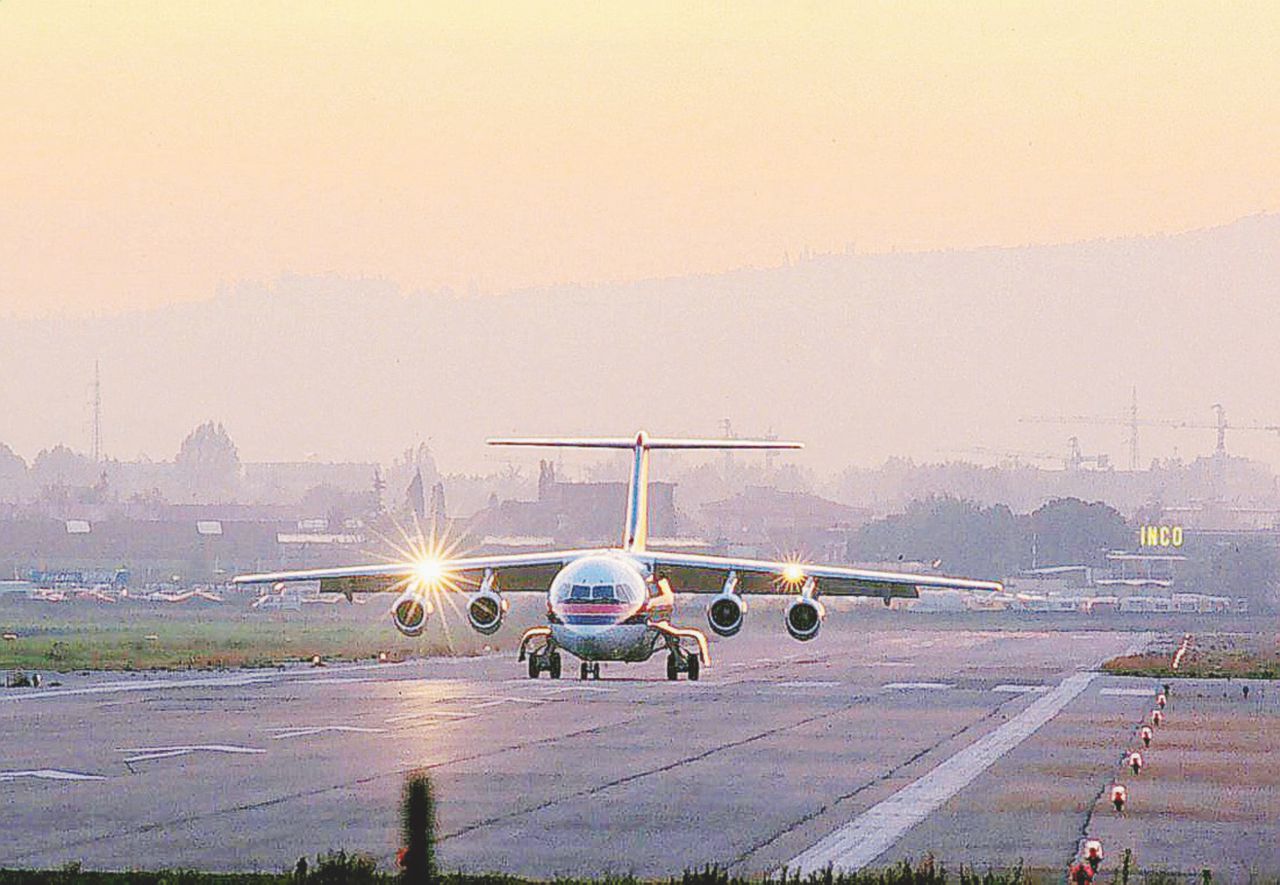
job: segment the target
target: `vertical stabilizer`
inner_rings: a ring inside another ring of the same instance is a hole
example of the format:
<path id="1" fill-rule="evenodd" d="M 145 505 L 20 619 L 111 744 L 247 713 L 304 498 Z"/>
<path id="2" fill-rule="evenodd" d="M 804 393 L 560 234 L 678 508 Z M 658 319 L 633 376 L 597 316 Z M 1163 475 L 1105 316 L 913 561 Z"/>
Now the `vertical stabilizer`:
<path id="1" fill-rule="evenodd" d="M 488 445 L 628 449 L 633 450 L 633 463 L 629 481 L 622 547 L 629 552 L 644 552 L 648 539 L 649 452 L 655 449 L 719 450 L 726 449 L 755 450 L 798 449 L 803 447 L 801 443 L 770 440 L 731 440 L 650 438 L 643 430 L 631 438 L 497 438 L 487 440 Z"/>
<path id="2" fill-rule="evenodd" d="M 634 445 L 633 465 L 629 481 L 626 517 L 622 546 L 628 552 L 641 552 L 645 549 L 648 533 L 649 447 L 646 434 L 642 431 L 637 434 Z"/>

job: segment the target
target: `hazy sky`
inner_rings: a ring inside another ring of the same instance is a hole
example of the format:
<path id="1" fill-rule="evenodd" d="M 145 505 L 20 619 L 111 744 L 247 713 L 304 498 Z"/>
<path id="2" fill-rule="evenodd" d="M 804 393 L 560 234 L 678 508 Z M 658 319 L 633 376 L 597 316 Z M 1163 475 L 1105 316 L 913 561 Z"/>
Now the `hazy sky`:
<path id="1" fill-rule="evenodd" d="M 1280 4 L 1144 3 L 473 4 L 194 2 L 54 3 L 2 0 L 0 24 L 0 315 L 84 314 L 210 297 L 220 283 L 290 272 L 386 278 L 406 288 L 498 291 L 557 282 L 635 279 L 773 264 L 802 250 L 884 250 L 1050 242 L 1201 227 L 1280 206 Z"/>

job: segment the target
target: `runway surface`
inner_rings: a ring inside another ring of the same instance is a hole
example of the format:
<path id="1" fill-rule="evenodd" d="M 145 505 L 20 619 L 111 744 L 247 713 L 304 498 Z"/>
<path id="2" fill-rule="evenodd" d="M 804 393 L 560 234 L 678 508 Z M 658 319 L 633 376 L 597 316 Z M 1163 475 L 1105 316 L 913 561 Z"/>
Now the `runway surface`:
<path id="1" fill-rule="evenodd" d="M 1175 813 L 1138 825 L 1143 787 L 1134 784 L 1134 810 L 1125 820 L 1107 818 L 1100 799 L 1151 700 L 1153 683 L 1098 675 L 1090 668 L 1151 638 L 1145 634 L 920 629 L 912 624 L 866 631 L 853 614 L 836 614 L 813 643 L 795 644 L 771 618 L 714 647 L 716 662 L 699 683 L 667 683 L 661 656 L 644 665 L 606 665 L 599 682 L 528 680 L 510 655 L 277 671 L 66 678 L 62 687 L 0 692 L 0 865 L 51 866 L 75 860 L 92 869 L 163 866 L 275 870 L 332 847 L 369 852 L 389 867 L 399 843 L 397 805 L 406 770 L 429 769 L 439 801 L 440 859 L 447 868 L 500 871 L 542 877 L 613 872 L 656 878 L 710 862 L 752 875 L 781 868 L 856 867 L 931 853 L 947 862 L 1065 868 L 1083 831 L 1097 829 L 1160 854 L 1166 867 L 1279 868 L 1275 815 L 1254 814 L 1253 835 L 1271 842 L 1246 852 L 1223 843 L 1221 831 L 1181 825 Z M 1280 786 L 1263 778 L 1257 808 L 1274 809 Z M 1182 735 L 1188 753 L 1196 746 L 1194 729 Z"/>

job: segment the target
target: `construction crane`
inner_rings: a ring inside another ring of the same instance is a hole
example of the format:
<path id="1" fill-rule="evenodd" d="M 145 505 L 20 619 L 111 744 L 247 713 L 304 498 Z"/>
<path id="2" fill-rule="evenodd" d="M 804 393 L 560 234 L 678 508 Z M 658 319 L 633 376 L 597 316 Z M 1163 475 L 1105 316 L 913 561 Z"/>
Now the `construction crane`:
<path id="1" fill-rule="evenodd" d="M 1105 470 L 1110 469 L 1110 457 L 1105 454 L 1083 455 L 1079 445 L 1079 439 L 1075 435 L 1068 438 L 1068 457 L 1064 464 L 1066 470 L 1080 470 L 1087 464 L 1092 464 L 1096 469 Z"/>
<path id="2" fill-rule="evenodd" d="M 1061 464 L 1064 470 L 1071 471 L 1083 469 L 1087 465 L 1093 465 L 1096 469 L 1107 470 L 1110 466 L 1109 456 L 1104 454 L 1084 455 L 1080 447 L 1078 437 L 1072 436 L 1067 439 L 1068 446 L 1066 454 L 1042 452 L 1011 451 L 985 446 L 976 446 L 960 449 L 949 449 L 944 451 L 959 454 L 982 454 L 999 456 L 1002 466 L 1019 467 L 1025 461 L 1053 461 Z"/>
<path id="3" fill-rule="evenodd" d="M 1009 451 L 986 446 L 973 446 L 967 448 L 943 450 L 950 453 L 963 454 L 995 455 L 1000 459 L 1000 466 L 1015 468 L 1022 466 L 1025 461 L 1052 461 L 1066 464 L 1061 454 L 1056 454 L 1041 452 Z"/>
<path id="4" fill-rule="evenodd" d="M 1216 455 L 1223 458 L 1226 453 L 1225 439 L 1227 429 L 1265 431 L 1280 434 L 1280 425 L 1265 424 L 1257 422 L 1239 423 L 1228 423 L 1225 407 L 1218 402 L 1211 406 L 1216 418 L 1213 422 L 1191 420 L 1138 418 L 1136 389 L 1127 416 L 1032 416 L 1019 419 L 1023 423 L 1047 423 L 1103 425 L 1124 425 L 1129 427 L 1128 442 L 1130 451 L 1129 464 L 1131 470 L 1138 470 L 1138 427 L 1162 427 L 1178 429 L 1212 429 L 1217 431 Z"/>

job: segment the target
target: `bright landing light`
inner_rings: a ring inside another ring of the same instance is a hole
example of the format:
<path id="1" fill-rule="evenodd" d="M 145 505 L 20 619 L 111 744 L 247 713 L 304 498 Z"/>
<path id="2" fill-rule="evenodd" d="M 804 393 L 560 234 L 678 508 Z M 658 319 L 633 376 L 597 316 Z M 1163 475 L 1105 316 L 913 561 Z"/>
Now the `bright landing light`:
<path id="1" fill-rule="evenodd" d="M 414 575 L 419 585 L 424 588 L 434 587 L 441 581 L 445 573 L 442 561 L 435 558 L 427 558 L 417 561 L 414 565 Z"/>
<path id="2" fill-rule="evenodd" d="M 783 580 L 790 584 L 796 584 L 801 582 L 805 576 L 803 567 L 797 563 L 789 563 L 783 567 L 781 575 Z"/>

